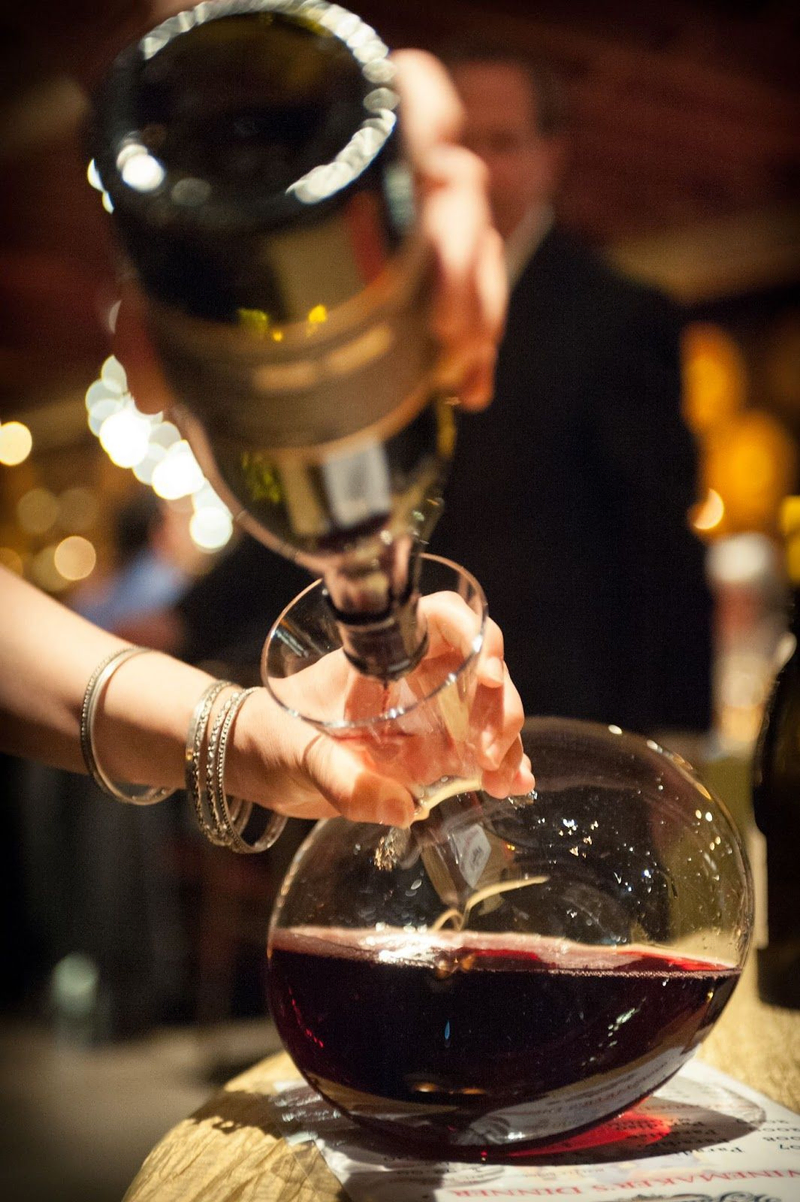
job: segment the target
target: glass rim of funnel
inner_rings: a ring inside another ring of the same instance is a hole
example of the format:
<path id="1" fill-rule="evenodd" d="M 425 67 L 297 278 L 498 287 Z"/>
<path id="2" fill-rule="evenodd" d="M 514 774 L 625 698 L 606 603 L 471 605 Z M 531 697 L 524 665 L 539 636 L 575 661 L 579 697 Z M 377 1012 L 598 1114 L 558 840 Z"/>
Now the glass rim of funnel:
<path id="1" fill-rule="evenodd" d="M 325 586 L 322 578 L 313 581 L 287 604 L 271 627 L 264 644 L 261 660 L 263 684 L 272 699 L 284 712 L 309 724 L 322 731 L 337 732 L 367 730 L 383 723 L 390 723 L 412 714 L 421 706 L 428 703 L 446 689 L 451 688 L 476 660 L 484 648 L 488 610 L 488 605 L 484 590 L 474 575 L 461 565 L 444 557 L 423 551 L 419 557 L 421 561 L 440 565 L 457 573 L 471 586 L 480 603 L 480 625 L 469 649 L 455 671 L 449 672 L 441 682 L 409 705 L 393 707 L 385 712 L 358 719 L 334 719 L 318 718 L 302 712 L 286 702 L 275 692 L 267 669 L 269 649 L 286 615 L 304 598 L 315 591 L 321 593 Z M 332 649 L 331 654 L 337 650 L 342 651 L 341 647 Z"/>

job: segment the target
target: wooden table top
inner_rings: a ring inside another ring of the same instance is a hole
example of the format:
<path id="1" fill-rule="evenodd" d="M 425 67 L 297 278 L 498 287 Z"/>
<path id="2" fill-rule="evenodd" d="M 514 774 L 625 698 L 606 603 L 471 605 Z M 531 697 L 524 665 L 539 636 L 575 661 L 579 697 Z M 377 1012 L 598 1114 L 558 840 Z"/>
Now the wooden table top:
<path id="1" fill-rule="evenodd" d="M 152 1151 L 126 1194 L 124 1202 L 250 1202 L 342 1202 L 347 1197 L 313 1143 L 289 1145 L 281 1138 L 270 1096 L 276 1081 L 298 1075 L 286 1053 L 267 1058 L 232 1080 L 193 1115 L 174 1127 Z M 800 1013 L 764 1005 L 757 996 L 753 966 L 748 966 L 729 1004 L 699 1053 L 703 1060 L 795 1111 L 800 1112 Z"/>

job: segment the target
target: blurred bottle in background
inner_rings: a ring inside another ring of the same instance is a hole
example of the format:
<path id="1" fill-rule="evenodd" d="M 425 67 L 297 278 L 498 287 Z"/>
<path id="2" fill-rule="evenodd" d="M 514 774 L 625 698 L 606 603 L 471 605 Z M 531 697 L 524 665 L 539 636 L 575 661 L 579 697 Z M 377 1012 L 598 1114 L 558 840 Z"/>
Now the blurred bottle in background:
<path id="1" fill-rule="evenodd" d="M 707 551 L 707 573 L 715 604 L 713 675 L 713 728 L 700 762 L 702 774 L 707 785 L 724 800 L 746 843 L 754 879 L 757 902 L 756 928 L 763 931 L 766 919 L 765 882 L 766 869 L 764 840 L 754 821 L 751 790 L 753 756 L 764 709 L 781 656 L 785 657 L 786 622 L 785 583 L 779 548 L 766 535 L 754 532 L 729 535 L 713 543 Z"/>
<path id="2" fill-rule="evenodd" d="M 795 1009 L 800 1008 L 800 874 L 796 860 L 800 843 L 800 654 L 797 647 L 800 630 L 800 496 L 786 497 L 780 519 L 786 542 L 786 569 L 792 597 L 789 641 L 784 647 L 792 650 L 778 674 L 765 713 L 755 757 L 753 777 L 753 802 L 756 822 L 766 841 L 764 905 L 757 933 L 759 991 L 764 1001 Z"/>
<path id="3" fill-rule="evenodd" d="M 707 574 L 715 602 L 715 618 L 713 683 L 713 756 L 750 760 L 758 734 L 764 706 L 774 676 L 776 659 L 786 630 L 784 580 L 779 551 L 772 540 L 758 532 L 730 536 L 712 544 L 707 553 Z"/>

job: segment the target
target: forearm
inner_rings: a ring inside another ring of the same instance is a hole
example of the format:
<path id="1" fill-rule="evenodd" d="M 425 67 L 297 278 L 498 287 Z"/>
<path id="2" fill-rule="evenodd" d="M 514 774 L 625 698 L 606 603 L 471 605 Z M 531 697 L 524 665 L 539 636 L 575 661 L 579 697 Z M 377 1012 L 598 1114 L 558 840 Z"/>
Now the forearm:
<path id="1" fill-rule="evenodd" d="M 101 660 L 127 644 L 100 630 L 0 567 L 0 749 L 70 770 L 84 771 L 80 747 L 80 715 L 87 683 Z M 376 821 L 407 827 L 414 817 L 414 800 L 405 785 L 379 773 L 347 744 L 319 734 L 311 724 L 300 721 L 271 698 L 264 688 L 248 696 L 230 731 L 230 753 L 225 762 L 225 785 L 232 795 L 256 802 L 291 817 L 324 818 L 340 813 L 357 821 Z M 157 652 L 126 659 L 108 681 L 96 714 L 94 741 L 98 760 L 112 779 L 134 784 L 180 787 L 183 782 L 187 731 L 199 699 L 212 680 L 206 673 Z M 494 704 L 482 706 L 484 727 L 493 729 L 493 747 L 502 742 L 501 752 L 486 755 L 484 785 L 496 794 L 527 792 L 534 784 L 518 738 L 523 718 L 521 703 L 502 668 L 502 638 L 491 622 L 487 625 L 486 651 L 479 661 L 479 685 L 493 692 Z M 323 697 L 338 685 L 333 663 L 322 662 L 296 698 L 300 712 L 322 690 Z M 453 646 L 459 637 L 454 625 Z"/>
<path id="2" fill-rule="evenodd" d="M 12 754 L 34 758 L 68 770 L 85 771 L 79 742 L 80 712 L 85 688 L 92 671 L 105 656 L 126 644 L 94 626 L 6 571 L 0 568 L 0 595 L 3 618 L 0 624 L 0 748 Z M 184 740 L 194 704 L 211 679 L 205 673 L 160 654 L 140 655 L 121 665 L 108 684 L 97 718 L 95 733 L 98 754 L 107 772 L 114 778 L 135 783 L 179 786 L 182 782 Z"/>

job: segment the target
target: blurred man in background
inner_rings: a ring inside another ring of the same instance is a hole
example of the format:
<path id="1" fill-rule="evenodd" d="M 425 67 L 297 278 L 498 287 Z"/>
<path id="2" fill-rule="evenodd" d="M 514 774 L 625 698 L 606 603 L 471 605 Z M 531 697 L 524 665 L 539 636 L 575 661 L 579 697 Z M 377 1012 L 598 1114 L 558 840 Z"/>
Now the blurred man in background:
<path id="1" fill-rule="evenodd" d="M 507 661 L 528 713 L 552 713 L 599 720 L 642 731 L 707 730 L 710 720 L 710 602 L 704 581 L 703 550 L 687 526 L 687 510 L 695 499 L 696 465 L 692 440 L 681 419 L 680 313 L 665 296 L 624 279 L 560 229 L 552 210 L 567 150 L 563 100 L 552 75 L 507 51 L 472 47 L 455 52 L 449 64 L 466 111 L 466 144 L 487 163 L 495 224 L 504 239 L 512 292 L 508 321 L 497 364 L 495 402 L 486 412 L 463 419 L 442 519 L 433 536 L 433 549 L 465 564 L 484 585 L 491 613 L 504 631 Z"/>

